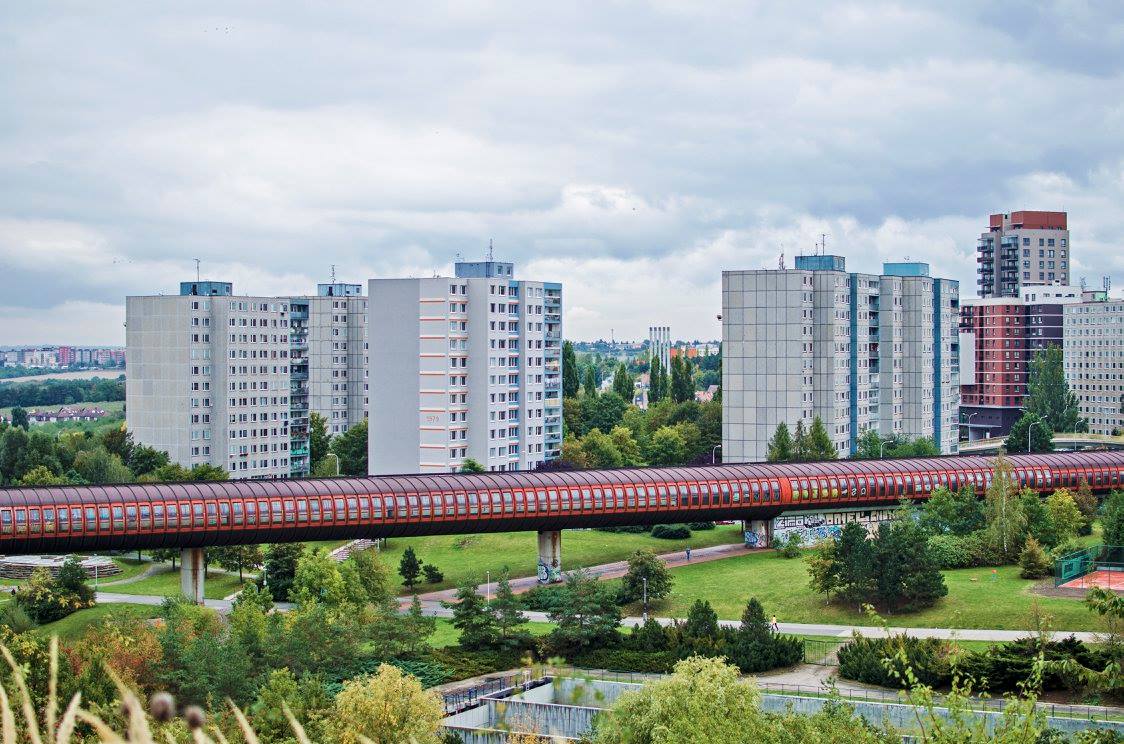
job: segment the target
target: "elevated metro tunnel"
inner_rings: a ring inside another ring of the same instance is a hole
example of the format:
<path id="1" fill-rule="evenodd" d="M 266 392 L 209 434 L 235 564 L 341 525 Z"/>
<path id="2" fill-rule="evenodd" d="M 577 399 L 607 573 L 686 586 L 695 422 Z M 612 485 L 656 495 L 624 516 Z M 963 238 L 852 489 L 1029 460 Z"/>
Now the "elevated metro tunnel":
<path id="1" fill-rule="evenodd" d="M 57 553 L 91 550 L 174 548 L 188 550 L 221 545 L 531 530 L 540 532 L 540 564 L 554 580 L 561 568 L 559 531 L 566 528 L 738 519 L 748 521 L 769 520 L 784 511 L 894 505 L 900 498 L 925 499 L 940 485 L 956 490 L 969 485 L 982 497 L 992 477 L 993 457 L 950 456 L 933 458 L 607 470 L 384 476 L 356 478 L 85 486 L 56 486 L 0 489 L 0 554 Z M 1046 492 L 1087 481 L 1095 492 L 1104 493 L 1124 484 L 1124 452 L 1085 452 L 1009 456 L 1018 486 Z M 188 565 L 202 564 L 197 550 Z"/>

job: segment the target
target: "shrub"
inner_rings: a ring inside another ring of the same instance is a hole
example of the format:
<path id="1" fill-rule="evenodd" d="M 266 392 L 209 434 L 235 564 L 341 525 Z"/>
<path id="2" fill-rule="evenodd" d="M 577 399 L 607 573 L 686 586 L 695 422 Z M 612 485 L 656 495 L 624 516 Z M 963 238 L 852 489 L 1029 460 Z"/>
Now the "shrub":
<path id="1" fill-rule="evenodd" d="M 941 569 L 951 569 L 971 567 L 977 565 L 974 547 L 970 538 L 949 534 L 938 534 L 928 538 L 927 543 L 930 553 Z"/>
<path id="2" fill-rule="evenodd" d="M 657 525 L 653 527 L 651 533 L 652 537 L 662 539 L 686 539 L 691 537 L 691 531 L 685 524 L 672 524 L 670 525 Z"/>
<path id="3" fill-rule="evenodd" d="M 54 578 L 44 569 L 37 569 L 26 584 L 15 593 L 15 601 L 35 623 L 44 624 L 58 620 L 79 610 L 94 606 L 95 602 L 93 590 L 84 583 L 85 575 L 77 560 L 72 556 L 67 558 L 60 570 L 58 578 Z"/>
<path id="4" fill-rule="evenodd" d="M 649 532 L 651 528 L 650 526 L 642 525 L 630 525 L 626 526 L 600 527 L 594 529 L 600 531 L 610 533 L 641 534 Z"/>
<path id="5" fill-rule="evenodd" d="M 435 584 L 444 581 L 444 574 L 435 566 L 431 564 L 425 564 L 422 568 L 422 572 L 427 583 Z"/>
<path id="6" fill-rule="evenodd" d="M 1028 537 L 1019 558 L 1020 576 L 1026 579 L 1041 579 L 1050 574 L 1052 567 L 1052 561 L 1048 557 L 1037 540 L 1033 537 Z"/>
<path id="7" fill-rule="evenodd" d="M 686 525 L 690 530 L 699 531 L 704 531 L 716 529 L 716 524 L 712 521 L 706 521 L 704 522 L 691 522 Z"/>
<path id="8" fill-rule="evenodd" d="M 14 602 L 9 602 L 0 607 L 0 625 L 6 627 L 17 635 L 23 633 L 36 627 L 36 623 L 28 614 L 24 609 Z"/>
<path id="9" fill-rule="evenodd" d="M 460 680 L 520 667 L 522 652 L 518 650 L 508 651 L 467 651 L 454 646 L 429 651 L 431 658 L 449 672 L 448 680 Z"/>
<path id="10" fill-rule="evenodd" d="M 905 675 L 905 669 L 909 667 L 920 683 L 933 687 L 942 686 L 951 680 L 948 663 L 950 647 L 946 640 L 928 638 L 922 639 L 902 635 L 888 638 L 868 638 L 857 636 L 838 650 L 839 675 L 844 678 L 875 685 L 904 689 L 909 687 Z"/>
<path id="11" fill-rule="evenodd" d="M 1028 682 L 1040 652 L 1047 663 L 1042 673 L 1041 690 L 1063 689 L 1067 684 L 1051 662 L 1062 662 L 1072 659 L 1088 669 L 1103 670 L 1108 660 L 1102 652 L 1092 650 L 1072 635 L 1059 641 L 1042 642 L 1035 636 L 993 646 L 982 652 L 971 652 L 958 659 L 956 665 L 957 672 L 963 677 L 972 678 L 974 689 L 996 693 L 1009 692 L 1019 692 L 1022 684 Z"/>
<path id="12" fill-rule="evenodd" d="M 589 650 L 575 656 L 571 661 L 575 666 L 584 668 L 647 673 L 669 673 L 678 660 L 676 656 L 668 652 L 651 652 L 626 649 L 599 649 Z"/>
<path id="13" fill-rule="evenodd" d="M 799 557 L 802 540 L 801 536 L 795 532 L 791 532 L 786 537 L 777 547 L 777 556 L 782 558 L 791 559 Z"/>
<path id="14" fill-rule="evenodd" d="M 564 589 L 563 585 L 542 585 L 535 587 L 517 596 L 525 608 L 532 611 L 545 612 L 552 612 L 563 599 Z"/>

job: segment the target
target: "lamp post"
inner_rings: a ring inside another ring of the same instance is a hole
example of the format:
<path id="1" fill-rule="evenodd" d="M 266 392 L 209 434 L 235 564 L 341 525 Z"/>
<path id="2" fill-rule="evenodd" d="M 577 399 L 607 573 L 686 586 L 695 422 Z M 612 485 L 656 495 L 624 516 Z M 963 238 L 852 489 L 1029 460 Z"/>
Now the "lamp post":
<path id="1" fill-rule="evenodd" d="M 490 601 L 490 569 L 486 573 L 486 601 Z"/>
<path id="2" fill-rule="evenodd" d="M 887 440 L 880 440 L 879 459 L 883 459 L 883 454 L 884 444 L 890 443 L 894 441 L 892 438 Z"/>
<path id="3" fill-rule="evenodd" d="M 340 459 L 338 454 L 329 452 L 324 457 L 330 457 L 334 458 L 335 464 L 335 473 L 336 477 L 340 477 Z"/>
<path id="4" fill-rule="evenodd" d="M 722 444 L 717 444 L 712 449 L 712 465 L 716 463 L 716 451 L 722 448 Z"/>
<path id="5" fill-rule="evenodd" d="M 1033 430 L 1033 426 L 1038 425 L 1042 426 L 1044 431 L 1049 431 L 1044 422 L 1038 419 L 1035 419 L 1030 421 L 1028 428 L 1028 441 L 1027 452 L 1029 455 L 1032 451 L 1031 448 L 1031 435 Z"/>
<path id="6" fill-rule="evenodd" d="M 971 438 L 971 430 L 970 428 L 971 424 L 971 420 L 974 416 L 979 415 L 980 412 L 976 411 L 968 415 L 966 425 L 968 429 L 968 442 L 972 441 Z"/>
<path id="7" fill-rule="evenodd" d="M 643 621 L 646 623 L 648 619 L 648 606 L 647 585 L 648 581 L 646 576 L 642 577 L 643 595 Z"/>

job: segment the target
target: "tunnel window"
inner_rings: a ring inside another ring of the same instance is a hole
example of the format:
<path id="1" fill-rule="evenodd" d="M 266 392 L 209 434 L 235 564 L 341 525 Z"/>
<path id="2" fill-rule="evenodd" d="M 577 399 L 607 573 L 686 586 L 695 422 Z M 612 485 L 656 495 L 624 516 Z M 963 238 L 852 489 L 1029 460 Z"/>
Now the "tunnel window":
<path id="1" fill-rule="evenodd" d="M 68 532 L 70 528 L 70 511 L 64 507 L 58 508 L 59 532 Z"/>
<path id="2" fill-rule="evenodd" d="M 127 506 L 125 511 L 126 515 L 126 528 L 129 530 L 136 530 L 138 525 L 138 514 L 136 506 Z"/>
<path id="3" fill-rule="evenodd" d="M 360 519 L 366 521 L 371 519 L 372 514 L 371 505 L 371 501 L 369 496 L 360 496 L 358 499 L 360 511 Z"/>
<path id="4" fill-rule="evenodd" d="M 206 522 L 207 526 L 214 527 L 218 525 L 217 514 L 217 506 L 213 503 L 206 503 Z"/>
<path id="5" fill-rule="evenodd" d="M 299 499 L 296 501 L 297 521 L 302 523 L 308 521 L 308 503 L 303 499 Z"/>
<path id="6" fill-rule="evenodd" d="M 97 508 L 98 524 L 98 530 L 110 530 L 110 510 L 108 506 L 102 506 Z"/>
<path id="7" fill-rule="evenodd" d="M 39 510 L 33 508 L 29 510 L 29 516 L 30 532 L 33 534 L 39 534 L 41 531 L 41 523 Z"/>
<path id="8" fill-rule="evenodd" d="M 232 503 L 233 523 L 236 525 L 244 525 L 244 510 L 243 503 L 237 501 Z"/>
<path id="9" fill-rule="evenodd" d="M 281 524 L 283 519 L 282 510 L 282 505 L 280 500 L 271 500 L 269 503 L 270 507 L 271 523 L 276 524 Z"/>

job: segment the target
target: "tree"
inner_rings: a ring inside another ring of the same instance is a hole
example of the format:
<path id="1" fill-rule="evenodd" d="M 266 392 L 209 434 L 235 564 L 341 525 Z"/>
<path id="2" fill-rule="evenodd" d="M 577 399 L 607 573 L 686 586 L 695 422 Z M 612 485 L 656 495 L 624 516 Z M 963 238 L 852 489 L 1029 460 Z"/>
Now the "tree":
<path id="1" fill-rule="evenodd" d="M 681 433 L 675 427 L 663 426 L 652 435 L 647 453 L 647 460 L 653 467 L 678 465 L 683 463 L 686 459 L 686 443 Z"/>
<path id="2" fill-rule="evenodd" d="M 750 597 L 742 616 L 741 623 L 734 636 L 729 655 L 730 659 L 744 673 L 756 673 L 782 666 L 787 666 L 797 663 L 803 659 L 803 642 L 795 638 L 779 636 L 773 633 L 763 607 L 755 597 Z"/>
<path id="3" fill-rule="evenodd" d="M 11 426 L 21 428 L 25 431 L 28 431 L 30 425 L 29 416 L 27 410 L 21 407 L 16 407 L 11 410 Z"/>
<path id="4" fill-rule="evenodd" d="M 472 458 L 466 458 L 461 465 L 460 472 L 465 473 L 484 473 L 486 470 L 484 466 L 476 460 Z"/>
<path id="5" fill-rule="evenodd" d="M 794 461 L 801 462 L 809 460 L 810 444 L 803 420 L 799 420 L 796 425 L 793 438 L 793 457 Z"/>
<path id="6" fill-rule="evenodd" d="M 118 456 L 122 462 L 129 462 L 134 446 L 132 434 L 126 430 L 124 426 L 119 426 L 106 429 L 101 436 L 101 442 L 104 448 L 110 453 Z"/>
<path id="7" fill-rule="evenodd" d="M 572 434 L 579 437 L 585 430 L 582 401 L 577 398 L 563 398 L 562 403 L 562 411 L 563 429 L 566 435 Z"/>
<path id="8" fill-rule="evenodd" d="M 881 607 L 908 612 L 930 606 L 948 593 L 943 576 L 928 546 L 926 535 L 910 515 L 899 514 L 895 519 L 880 523 L 874 545 L 874 578 L 878 603 Z"/>
<path id="9" fill-rule="evenodd" d="M 1102 516 L 1103 540 L 1105 545 L 1118 546 L 1124 545 L 1124 491 L 1112 491 L 1104 502 Z"/>
<path id="10" fill-rule="evenodd" d="M 491 608 L 499 644 L 509 648 L 516 647 L 529 638 L 529 634 L 524 628 L 527 622 L 527 618 L 522 611 L 522 604 L 512 590 L 506 568 L 500 576 L 497 586 L 496 596 L 491 604 Z"/>
<path id="11" fill-rule="evenodd" d="M 443 606 L 452 610 L 452 624 L 460 633 L 459 646 L 469 650 L 476 650 L 494 648 L 497 644 L 500 635 L 495 614 L 484 598 L 479 595 L 476 581 L 471 577 L 458 586 L 453 602 L 442 602 Z"/>
<path id="12" fill-rule="evenodd" d="M 366 419 L 352 425 L 344 432 L 332 438 L 328 449 L 339 457 L 340 473 L 346 476 L 364 476 L 368 474 L 368 423 Z"/>
<path id="13" fill-rule="evenodd" d="M 867 538 L 866 530 L 856 522 L 847 523 L 836 540 L 817 549 L 809 561 L 812 588 L 816 591 L 834 597 L 847 604 L 857 606 L 873 600 L 875 589 L 874 575 L 875 569 L 874 547 Z M 814 569 L 817 560 L 821 560 L 818 570 Z"/>
<path id="14" fill-rule="evenodd" d="M 649 373 L 649 390 L 648 399 L 649 405 L 657 403 L 664 399 L 667 395 L 667 380 L 666 373 L 659 355 L 653 354 L 651 358 Z"/>
<path id="15" fill-rule="evenodd" d="M 38 465 L 25 473 L 18 483 L 23 486 L 45 486 L 66 484 L 68 480 L 54 474 L 46 467 L 42 465 Z"/>
<path id="16" fill-rule="evenodd" d="M 263 553 L 260 545 L 232 545 L 208 549 L 217 564 L 222 568 L 228 571 L 238 571 L 240 584 L 244 581 L 244 569 L 258 569 L 263 563 Z"/>
<path id="17" fill-rule="evenodd" d="M 675 402 L 680 403 L 693 399 L 695 390 L 690 363 L 683 354 L 678 354 L 671 359 L 671 370 L 670 393 L 671 397 Z"/>
<path id="18" fill-rule="evenodd" d="M 1052 439 L 1054 435 L 1054 431 L 1045 420 L 1035 414 L 1028 411 L 1021 416 L 1012 426 L 1005 442 L 1005 448 L 1010 453 L 1026 453 L 1028 444 L 1028 432 L 1029 436 L 1030 452 L 1048 452 L 1053 450 Z"/>
<path id="19" fill-rule="evenodd" d="M 611 430 L 610 435 L 613 444 L 621 455 L 622 465 L 628 467 L 636 467 L 645 465 L 641 452 L 640 446 L 633 434 L 633 430 L 623 425 L 617 425 Z M 630 412 L 639 409 L 629 408 Z"/>
<path id="20" fill-rule="evenodd" d="M 1062 349 L 1054 343 L 1039 352 L 1029 362 L 1026 407 L 1026 411 L 1045 421 L 1054 432 L 1068 432 L 1087 431 L 1087 422 L 1080 418 L 1080 407 L 1076 396 L 1070 389 L 1064 373 Z"/>
<path id="21" fill-rule="evenodd" d="M 169 457 L 167 453 L 139 443 L 133 447 L 127 465 L 134 475 L 138 477 L 152 473 L 169 463 Z"/>
<path id="22" fill-rule="evenodd" d="M 631 403 L 633 399 L 635 390 L 635 381 L 629 373 L 624 362 L 619 362 L 614 373 L 613 384 L 613 391 L 627 402 Z"/>
<path id="23" fill-rule="evenodd" d="M 878 459 L 884 454 L 883 440 L 878 431 L 872 428 L 865 430 L 857 439 L 855 452 L 852 456 L 852 459 Z"/>
<path id="24" fill-rule="evenodd" d="M 580 372 L 572 342 L 564 340 L 562 351 L 562 390 L 563 398 L 577 398 L 580 387 Z"/>
<path id="25" fill-rule="evenodd" d="M 931 534 L 948 534 L 964 536 L 984 527 L 985 521 L 982 504 L 970 487 L 954 493 L 944 486 L 940 486 L 932 491 L 931 497 L 920 506 L 919 523 L 925 531 Z"/>
<path id="26" fill-rule="evenodd" d="M 593 365 L 589 364 L 586 369 L 583 381 L 583 392 L 585 396 L 592 398 L 598 396 L 598 389 L 595 372 Z"/>
<path id="27" fill-rule="evenodd" d="M 335 741 L 341 744 L 395 744 L 408 741 L 417 744 L 439 744 L 438 732 L 444 712 L 442 702 L 436 694 L 424 690 L 416 677 L 404 673 L 395 667 L 383 663 L 373 676 L 359 677 L 346 681 L 336 698 L 329 726 Z"/>
<path id="28" fill-rule="evenodd" d="M 189 472 L 189 479 L 196 482 L 219 481 L 224 481 L 229 479 L 229 474 L 224 468 L 207 463 L 203 463 L 192 466 Z"/>
<path id="29" fill-rule="evenodd" d="M 768 443 L 767 462 L 785 463 L 793 461 L 794 455 L 794 445 L 786 423 L 782 421 L 778 424 L 773 436 Z"/>
<path id="30" fill-rule="evenodd" d="M 1019 560 L 1020 576 L 1026 579 L 1040 579 L 1050 574 L 1051 565 L 1040 543 L 1033 537 L 1028 537 L 1020 554 Z"/>
<path id="31" fill-rule="evenodd" d="M 304 552 L 304 545 L 300 543 L 281 543 L 271 545 L 266 549 L 262 577 L 265 585 L 275 601 L 289 601 L 298 563 Z"/>
<path id="32" fill-rule="evenodd" d="M 309 418 L 309 438 L 310 460 L 315 466 L 328 454 L 331 438 L 328 432 L 327 420 L 320 414 L 316 412 L 311 412 Z"/>
<path id="33" fill-rule="evenodd" d="M 114 484 L 129 483 L 133 481 L 133 475 L 117 455 L 111 454 L 103 449 L 100 448 L 81 452 L 75 457 L 74 468 L 84 481 L 91 484 Z"/>
<path id="34" fill-rule="evenodd" d="M 1065 489 L 1058 489 L 1046 499 L 1045 506 L 1051 525 L 1053 545 L 1061 545 L 1077 537 L 1085 522 L 1085 518 L 1078 507 L 1072 495 Z"/>
<path id="35" fill-rule="evenodd" d="M 611 431 L 613 427 L 619 424 L 629 404 L 613 391 L 609 391 L 596 397 L 587 397 L 582 402 L 582 411 L 586 432 L 593 429 L 599 429 L 603 432 Z"/>
<path id="36" fill-rule="evenodd" d="M 618 468 L 622 466 L 623 460 L 622 456 L 611 437 L 603 433 L 600 429 L 594 428 L 581 438 L 581 450 L 584 456 L 584 461 L 592 468 L 605 469 Z"/>
<path id="37" fill-rule="evenodd" d="M 1009 460 L 1002 456 L 998 456 L 993 463 L 991 483 L 987 488 L 985 496 L 986 539 L 993 552 L 1005 563 L 1015 562 L 1021 550 L 1027 528 L 1027 517 L 1012 477 L 1012 470 Z"/>
<path id="38" fill-rule="evenodd" d="M 807 450 L 805 459 L 814 461 L 838 459 L 838 452 L 828 433 L 824 424 L 820 417 L 816 416 L 809 431 L 808 436 Z"/>
<path id="39" fill-rule="evenodd" d="M 565 584 L 560 591 L 559 601 L 549 613 L 549 619 L 558 625 L 549 636 L 550 644 L 555 650 L 564 653 L 576 653 L 587 648 L 614 645 L 619 641 L 618 627 L 621 616 L 613 593 L 582 570 L 567 575 Z"/>
<path id="40" fill-rule="evenodd" d="M 1092 528 L 1098 509 L 1098 503 L 1096 498 L 1092 493 L 1091 489 L 1086 479 L 1082 478 L 1079 483 L 1078 489 L 1073 495 L 1074 500 L 1084 519 L 1084 522 L 1079 530 L 1079 535 L 1088 535 L 1092 533 Z"/>
<path id="41" fill-rule="evenodd" d="M 416 585 L 421 574 L 421 564 L 412 546 L 407 546 L 400 560 L 398 571 L 403 580 L 402 584 L 411 589 Z"/>
<path id="42" fill-rule="evenodd" d="M 673 578 L 665 563 L 650 549 L 642 549 L 634 552 L 628 561 L 628 571 L 622 579 L 618 597 L 619 603 L 626 604 L 640 600 L 643 596 L 645 578 L 647 581 L 647 595 L 649 600 L 661 600 L 670 594 Z"/>
<path id="43" fill-rule="evenodd" d="M 349 564 L 354 568 L 358 582 L 366 595 L 368 601 L 378 607 L 389 608 L 395 612 L 397 608 L 396 594 L 391 585 L 391 572 L 372 549 L 352 553 L 344 564 Z"/>
<path id="44" fill-rule="evenodd" d="M 717 614 L 708 601 L 697 599 L 691 607 L 683 626 L 683 636 L 694 639 L 708 639 L 712 641 L 717 640 L 719 636 L 719 630 Z"/>

